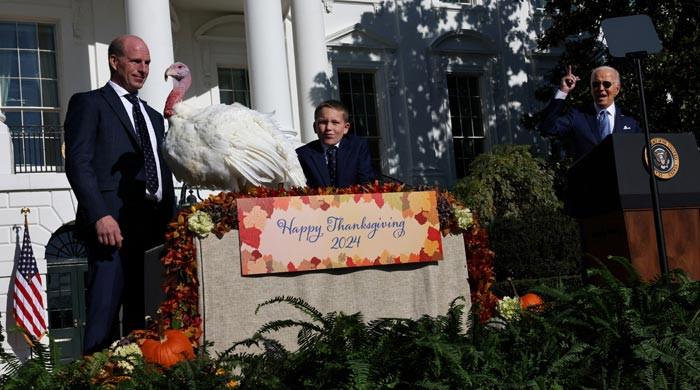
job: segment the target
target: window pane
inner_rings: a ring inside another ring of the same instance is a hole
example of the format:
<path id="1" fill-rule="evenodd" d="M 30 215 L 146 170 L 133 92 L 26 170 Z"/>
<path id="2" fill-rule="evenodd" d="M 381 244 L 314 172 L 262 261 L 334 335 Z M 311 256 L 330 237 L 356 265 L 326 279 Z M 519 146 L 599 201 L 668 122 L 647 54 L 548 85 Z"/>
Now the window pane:
<path id="1" fill-rule="evenodd" d="M 366 116 L 367 120 L 366 124 L 367 128 L 367 134 L 371 136 L 379 136 L 377 127 L 378 119 L 376 116 L 372 115 L 368 115 Z"/>
<path id="2" fill-rule="evenodd" d="M 42 88 L 42 107 L 58 107 L 59 103 L 58 101 L 57 82 L 54 80 L 41 80 Z"/>
<path id="3" fill-rule="evenodd" d="M 42 172 L 63 170 L 63 160 L 60 154 L 62 136 L 59 114 L 60 103 L 58 93 L 58 80 L 55 47 L 55 26 L 47 24 L 27 23 L 12 23 L 0 23 L 0 96 L 4 96 L 3 109 L 7 115 L 7 124 L 12 129 L 15 160 L 15 172 Z M 41 107 L 51 108 L 51 111 L 41 111 Z M 8 45 L 15 49 L 7 49 Z M 19 106 L 19 110 L 11 111 Z"/>
<path id="4" fill-rule="evenodd" d="M 462 130 L 462 126 L 461 122 L 460 117 L 456 116 L 451 117 L 452 133 L 453 137 L 460 137 L 464 135 Z"/>
<path id="5" fill-rule="evenodd" d="M 5 106 L 21 106 L 20 88 L 19 79 L 4 79 L 9 81 L 9 85 L 7 95 L 7 101 L 2 103 Z"/>
<path id="6" fill-rule="evenodd" d="M 449 109 L 451 113 L 460 111 L 459 110 L 459 101 L 457 97 L 453 96 L 449 96 Z"/>
<path id="7" fill-rule="evenodd" d="M 460 103 L 459 110 L 458 112 L 461 117 L 470 118 L 471 116 L 471 108 L 469 104 L 469 99 L 460 99 Z"/>
<path id="8" fill-rule="evenodd" d="M 361 116 L 357 116 L 359 117 L 354 118 L 355 134 L 361 136 L 365 136 L 369 135 L 367 130 L 367 126 L 365 117 Z"/>
<path id="9" fill-rule="evenodd" d="M 234 101 L 244 105 L 248 106 L 247 97 L 246 91 L 235 91 L 234 94 Z"/>
<path id="10" fill-rule="evenodd" d="M 3 113 L 6 115 L 6 120 L 5 122 L 8 127 L 13 127 L 20 126 L 22 122 L 21 121 L 21 113 L 16 111 L 7 111 Z"/>
<path id="11" fill-rule="evenodd" d="M 345 72 L 339 72 L 338 76 L 339 86 L 339 90 L 348 93 L 350 93 L 350 80 L 349 73 Z"/>
<path id="12" fill-rule="evenodd" d="M 250 108 L 250 93 L 248 85 L 248 77 L 246 69 L 228 68 L 218 68 L 220 96 L 220 102 L 226 104 L 232 104 L 234 101 Z"/>
<path id="13" fill-rule="evenodd" d="M 25 51 L 21 50 L 19 56 L 20 54 L 20 75 L 23 77 L 39 77 L 38 55 L 36 51 Z"/>
<path id="14" fill-rule="evenodd" d="M 370 91 L 374 91 L 373 79 L 372 75 L 368 74 L 364 74 L 363 81 L 363 89 L 369 93 Z"/>
<path id="15" fill-rule="evenodd" d="M 44 151 L 46 158 L 46 164 L 50 166 L 63 166 L 63 158 L 61 154 L 62 140 L 62 132 L 59 126 L 51 125 L 51 122 L 58 122 L 58 114 L 54 117 L 46 114 L 54 114 L 52 113 L 44 113 L 44 129 L 43 133 L 44 139 Z M 67 284 L 69 284 L 67 288 L 70 288 L 70 278 Z"/>
<path id="16" fill-rule="evenodd" d="M 18 54 L 17 50 L 0 50 L 0 76 L 5 76 L 18 77 L 19 74 L 18 69 Z"/>
<path id="17" fill-rule="evenodd" d="M 350 115 L 352 111 L 351 104 L 351 94 L 342 92 L 343 91 L 342 89 L 339 95 L 340 99 L 340 101 L 344 103 L 351 112 L 350 111 Z"/>
<path id="18" fill-rule="evenodd" d="M 241 70 L 234 70 L 233 75 L 233 83 L 234 89 L 241 90 L 247 90 L 247 83 L 245 79 L 245 71 Z"/>
<path id="19" fill-rule="evenodd" d="M 45 127 L 50 127 L 49 131 L 50 130 L 55 130 L 60 127 L 60 117 L 58 112 L 43 112 L 43 122 Z"/>
<path id="20" fill-rule="evenodd" d="M 350 78 L 350 82 L 351 92 L 354 93 L 359 93 L 363 92 L 363 81 L 362 74 L 360 73 L 353 73 Z"/>
<path id="21" fill-rule="evenodd" d="M 22 97 L 22 106 L 33 106 L 33 107 L 41 105 L 39 80 L 33 79 L 24 79 L 21 81 Z"/>
<path id="22" fill-rule="evenodd" d="M 54 39 L 54 26 L 43 24 L 39 24 L 38 28 L 39 48 L 43 50 L 51 50 L 51 51 L 55 50 Z"/>
<path id="23" fill-rule="evenodd" d="M 484 140 L 479 83 L 479 76 L 451 74 L 447 76 L 448 93 L 453 142 L 453 148 L 457 177 L 461 178 L 469 174 L 469 165 L 474 158 L 483 151 Z"/>
<path id="24" fill-rule="evenodd" d="M 30 24 L 22 23 L 18 23 L 17 26 L 19 47 L 26 49 L 37 49 L 37 31 L 36 24 L 32 23 Z"/>
<path id="25" fill-rule="evenodd" d="M 16 29 L 16 24 L 12 22 L 0 22 L 0 48 L 17 48 Z"/>
<path id="26" fill-rule="evenodd" d="M 367 94 L 365 98 L 365 104 L 366 114 L 370 116 L 376 115 L 376 110 L 375 95 L 373 94 Z"/>
<path id="27" fill-rule="evenodd" d="M 218 78 L 219 88 L 229 90 L 233 89 L 230 76 L 230 71 L 226 69 L 219 68 L 218 71 Z"/>
<path id="28" fill-rule="evenodd" d="M 233 99 L 233 92 L 229 91 L 220 90 L 220 102 L 223 104 L 232 104 L 234 100 Z"/>
<path id="29" fill-rule="evenodd" d="M 354 92 L 351 98 L 351 109 L 353 112 L 353 116 L 362 116 L 365 114 L 364 107 L 364 96 L 360 94 Z"/>
<path id="30" fill-rule="evenodd" d="M 41 112 L 39 111 L 24 111 L 23 114 L 23 125 L 26 126 L 30 126 L 32 127 L 41 125 Z"/>
<path id="31" fill-rule="evenodd" d="M 367 139 L 372 157 L 372 162 L 377 174 L 381 174 L 381 142 L 377 112 L 377 104 L 374 85 L 374 74 L 370 72 L 353 72 L 339 71 L 338 74 L 340 100 L 345 104 L 349 111 L 351 126 L 350 132 L 355 135 Z"/>
<path id="32" fill-rule="evenodd" d="M 469 80 L 469 89 L 471 93 L 472 96 L 478 96 L 478 89 L 479 91 L 478 82 L 478 78 L 474 77 L 470 77 Z"/>
<path id="33" fill-rule="evenodd" d="M 50 78 L 54 79 L 57 78 L 55 55 L 53 52 L 40 52 L 41 72 L 41 78 Z"/>

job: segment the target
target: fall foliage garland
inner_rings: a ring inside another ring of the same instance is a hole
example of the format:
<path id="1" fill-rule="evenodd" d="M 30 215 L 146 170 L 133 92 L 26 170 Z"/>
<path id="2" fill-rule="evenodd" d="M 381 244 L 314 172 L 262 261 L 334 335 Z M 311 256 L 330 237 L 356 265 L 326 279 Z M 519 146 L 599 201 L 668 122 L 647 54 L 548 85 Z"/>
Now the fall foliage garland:
<path id="1" fill-rule="evenodd" d="M 165 239 L 165 254 L 161 261 L 166 271 L 163 288 L 167 298 L 160 305 L 161 325 L 164 329 L 174 328 L 183 330 L 192 341 L 198 341 L 202 334 L 201 317 L 198 311 L 198 299 L 199 281 L 197 277 L 196 253 L 194 240 L 196 236 L 188 227 L 188 217 L 198 211 L 206 212 L 211 218 L 213 225 L 212 233 L 220 238 L 230 230 L 237 229 L 236 200 L 240 198 L 259 197 L 302 196 L 338 194 L 377 193 L 434 190 L 438 195 L 438 209 L 440 220 L 440 225 L 443 235 L 464 233 L 472 300 L 481 310 L 480 315 L 482 319 L 490 318 L 497 299 L 491 292 L 494 276 L 492 266 L 493 252 L 489 249 L 486 231 L 478 225 L 476 218 L 466 231 L 460 228 L 455 212 L 456 208 L 465 209 L 449 192 L 430 187 L 421 187 L 413 188 L 400 183 L 376 183 L 365 185 L 358 185 L 346 188 L 293 188 L 288 190 L 280 188 L 253 187 L 244 193 L 222 192 L 190 207 L 180 210 L 174 220 L 169 224 Z"/>

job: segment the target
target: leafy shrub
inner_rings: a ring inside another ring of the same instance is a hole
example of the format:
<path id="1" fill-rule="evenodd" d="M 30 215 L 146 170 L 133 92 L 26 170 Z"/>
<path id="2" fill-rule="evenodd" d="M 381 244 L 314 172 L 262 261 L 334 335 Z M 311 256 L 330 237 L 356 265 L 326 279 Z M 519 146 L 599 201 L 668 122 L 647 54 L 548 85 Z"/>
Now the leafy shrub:
<path id="1" fill-rule="evenodd" d="M 470 175 L 456 184 L 452 192 L 474 211 L 488 228 L 492 248 L 495 253 L 494 268 L 498 280 L 504 280 L 508 277 L 529 279 L 578 274 L 580 251 L 580 237 L 576 222 L 562 213 L 562 205 L 555 192 L 555 175 L 542 159 L 532 156 L 527 145 L 499 145 L 491 152 L 477 156 L 470 166 Z"/>
<path id="2" fill-rule="evenodd" d="M 541 286 L 537 291 L 546 303 L 541 310 L 524 312 L 515 320 L 482 325 L 474 317 L 466 330 L 462 302 L 455 300 L 445 315 L 412 319 L 381 319 L 365 322 L 361 313 L 349 314 L 338 312 L 323 314 L 302 300 L 290 297 L 277 297 L 260 305 L 291 304 L 306 315 L 302 320 L 281 319 L 267 323 L 252 337 L 234 345 L 227 351 L 214 357 L 208 355 L 204 345 L 194 361 L 183 361 L 167 371 L 139 362 L 129 376 L 103 378 L 106 355 L 100 355 L 49 370 L 39 364 L 30 366 L 6 383 L 7 388 L 64 389 L 86 388 L 157 389 L 189 388 L 206 389 L 236 388 L 243 389 L 332 388 L 373 389 L 399 388 L 464 389 L 504 389 L 517 388 L 564 389 L 597 388 L 617 389 L 658 388 L 695 389 L 700 377 L 700 282 L 692 281 L 677 271 L 651 284 L 642 282 L 626 261 L 611 259 L 620 263 L 631 275 L 622 283 L 605 268 L 589 269 L 597 284 L 586 284 L 573 291 Z M 299 348 L 290 352 L 272 337 L 274 330 L 297 327 Z M 246 347 L 257 347 L 256 353 Z"/>
<path id="3" fill-rule="evenodd" d="M 453 193 L 465 204 L 477 213 L 482 223 L 488 225 L 496 218 L 503 217 L 517 216 L 533 206 L 557 209 L 562 207 L 553 190 L 554 178 L 553 173 L 545 167 L 544 163 L 541 159 L 533 157 L 529 150 L 530 146 L 526 145 L 497 145 L 493 151 L 477 156 L 470 165 L 470 175 L 459 181 L 453 188 Z"/>
<path id="4" fill-rule="evenodd" d="M 543 278 L 578 274 L 581 254 L 579 228 L 575 220 L 565 214 L 559 209 L 537 207 L 526 210 L 519 215 L 512 215 L 499 217 L 494 220 L 489 229 L 492 249 L 495 253 L 494 269 L 498 280 L 505 280 L 508 276 L 517 279 L 526 279 Z"/>

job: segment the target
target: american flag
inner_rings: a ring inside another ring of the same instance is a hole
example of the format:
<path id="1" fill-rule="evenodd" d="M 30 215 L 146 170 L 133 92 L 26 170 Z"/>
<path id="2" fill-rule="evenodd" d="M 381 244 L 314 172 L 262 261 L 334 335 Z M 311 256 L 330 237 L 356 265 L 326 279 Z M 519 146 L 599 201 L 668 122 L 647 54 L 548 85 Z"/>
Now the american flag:
<path id="1" fill-rule="evenodd" d="M 42 294 L 43 290 L 42 281 L 33 252 L 28 229 L 28 225 L 25 221 L 23 242 L 15 275 L 14 286 L 13 313 L 17 324 L 38 340 L 40 340 L 46 332 L 47 328 L 45 318 L 45 313 Z"/>

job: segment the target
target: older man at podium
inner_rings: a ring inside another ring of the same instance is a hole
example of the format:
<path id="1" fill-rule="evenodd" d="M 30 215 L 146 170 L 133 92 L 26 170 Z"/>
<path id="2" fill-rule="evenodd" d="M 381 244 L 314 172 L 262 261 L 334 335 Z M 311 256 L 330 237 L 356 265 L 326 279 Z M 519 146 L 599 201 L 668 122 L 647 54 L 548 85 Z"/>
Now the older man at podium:
<path id="1" fill-rule="evenodd" d="M 562 77 L 559 88 L 554 97 L 544 111 L 544 118 L 538 127 L 541 132 L 550 135 L 569 137 L 573 138 L 574 158 L 578 159 L 589 152 L 606 137 L 613 133 L 638 133 L 642 131 L 638 123 L 634 118 L 623 115 L 622 110 L 615 103 L 615 98 L 619 94 L 621 87 L 619 72 L 614 68 L 607 66 L 601 66 L 592 70 L 590 78 L 590 92 L 593 99 L 593 104 L 578 108 L 565 109 L 565 100 L 567 96 L 576 86 L 581 79 L 572 73 L 572 69 L 569 65 L 567 74 Z"/>

